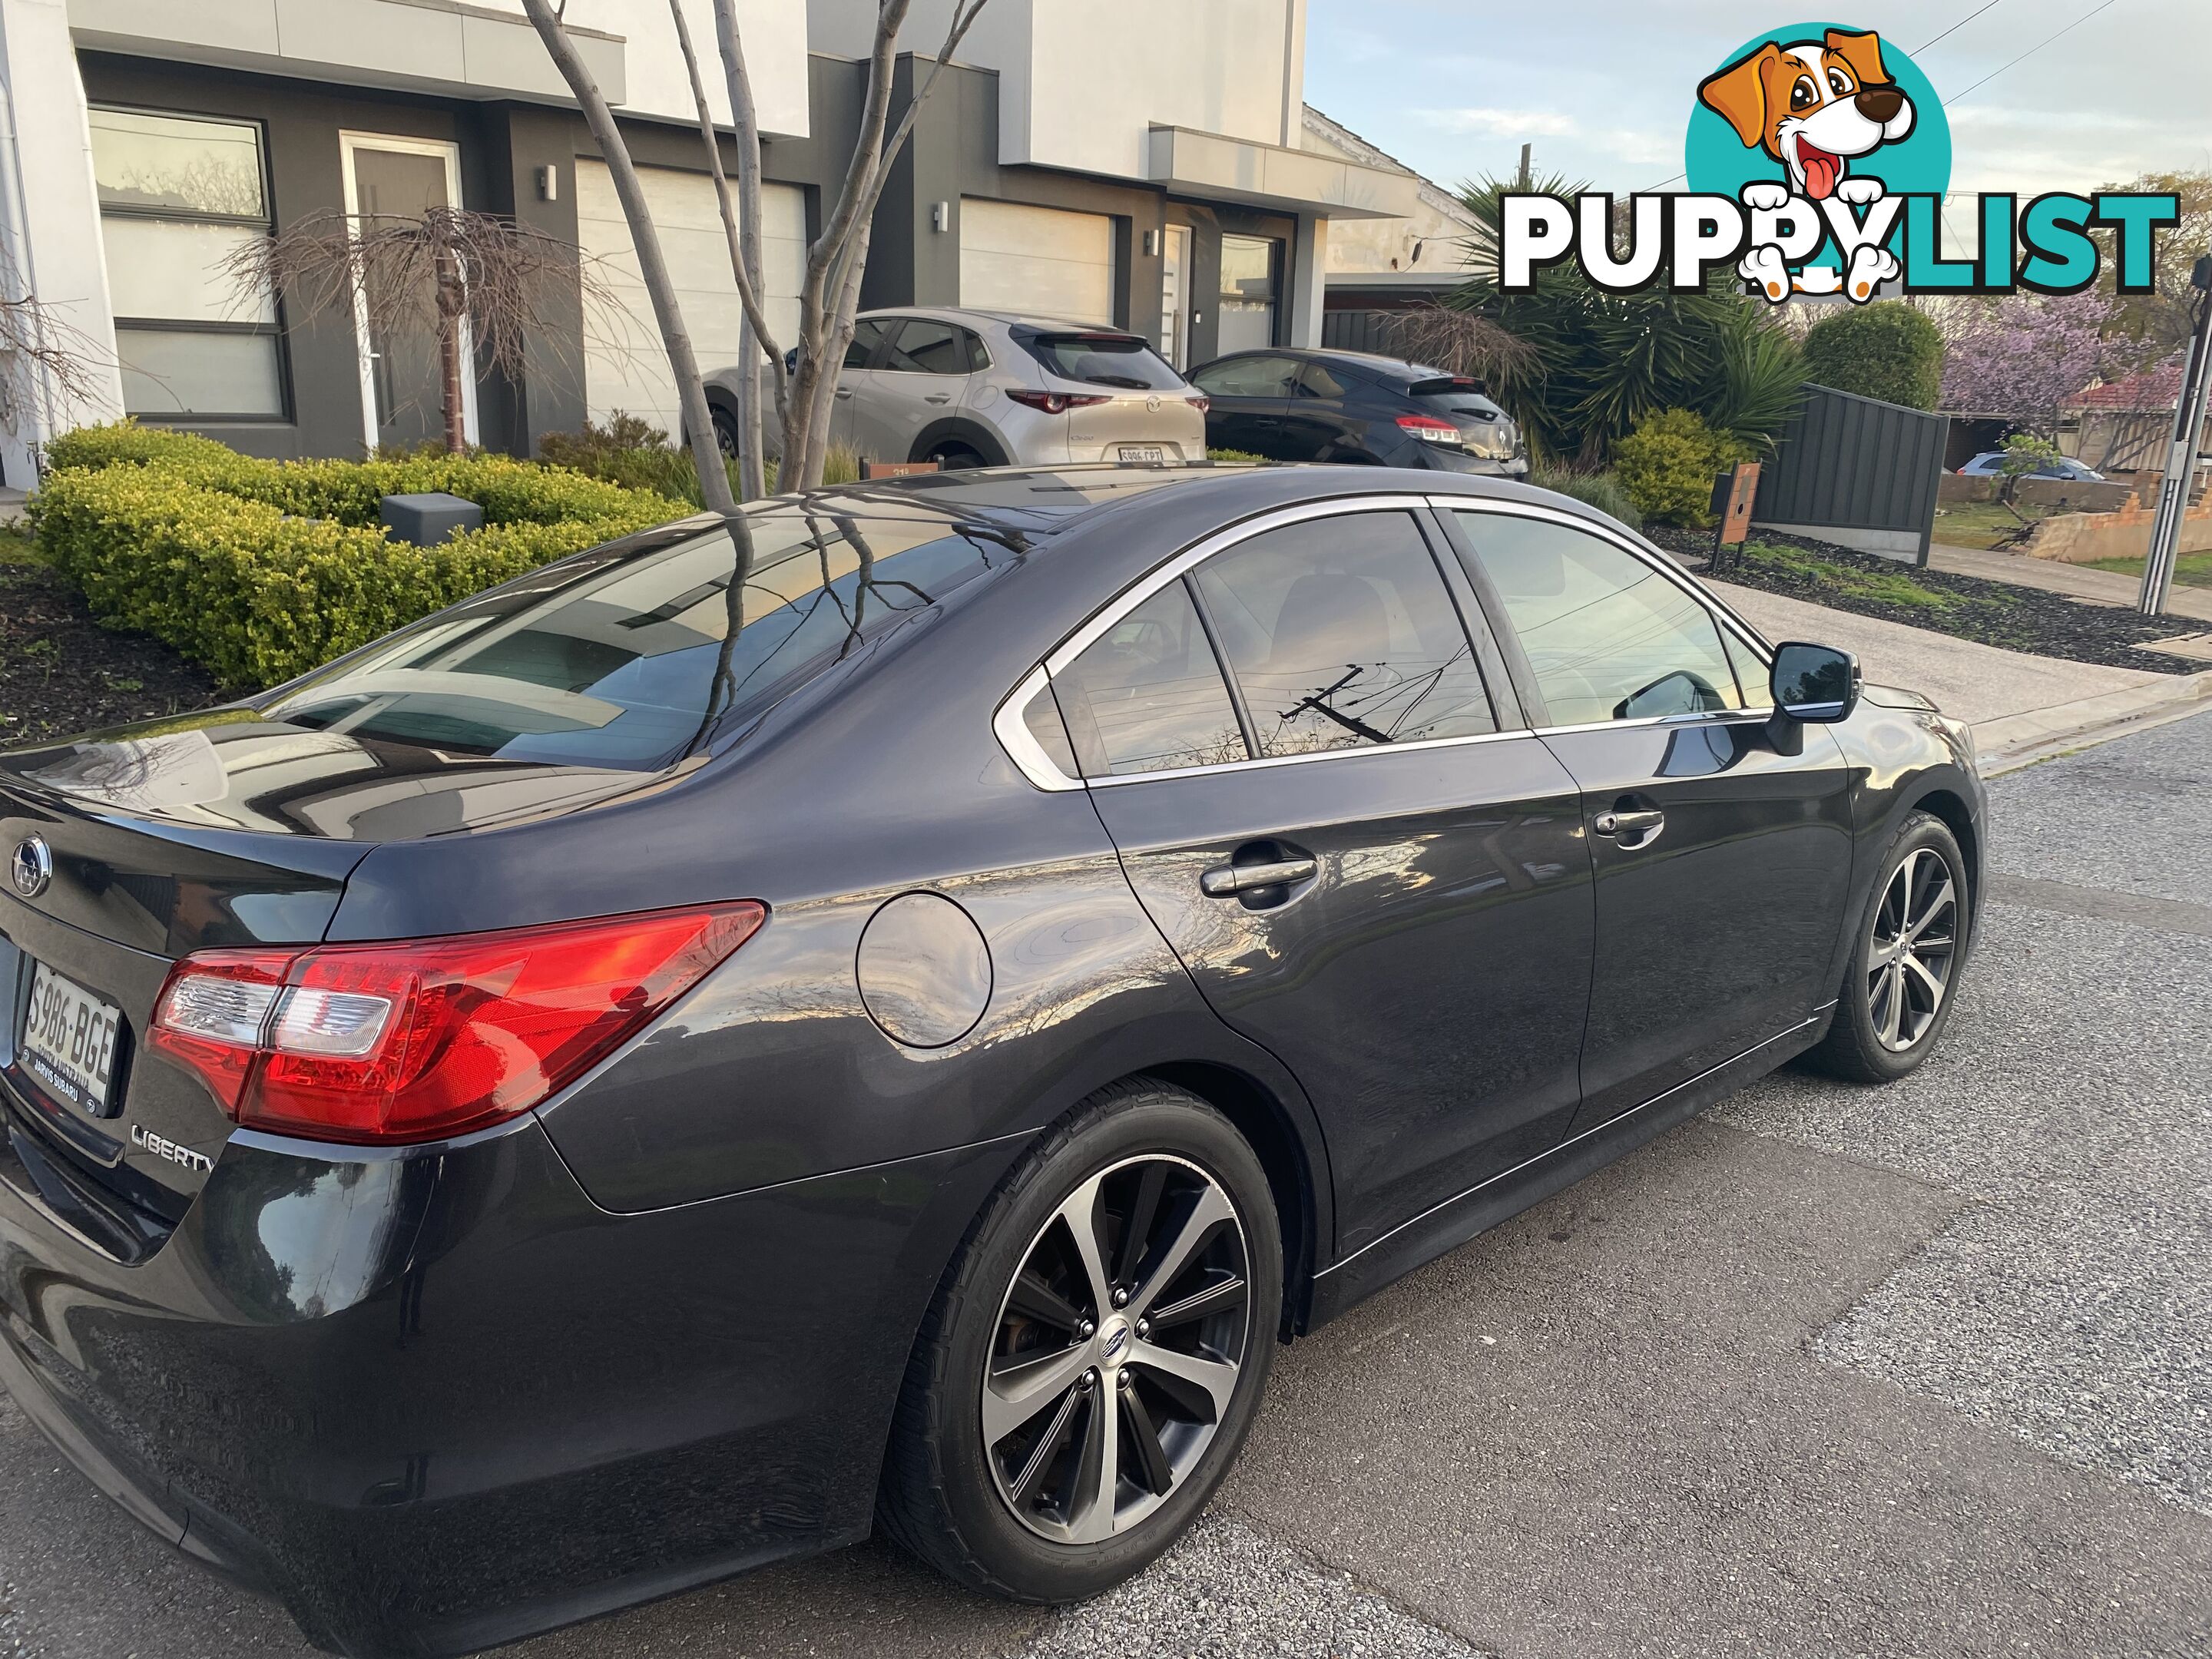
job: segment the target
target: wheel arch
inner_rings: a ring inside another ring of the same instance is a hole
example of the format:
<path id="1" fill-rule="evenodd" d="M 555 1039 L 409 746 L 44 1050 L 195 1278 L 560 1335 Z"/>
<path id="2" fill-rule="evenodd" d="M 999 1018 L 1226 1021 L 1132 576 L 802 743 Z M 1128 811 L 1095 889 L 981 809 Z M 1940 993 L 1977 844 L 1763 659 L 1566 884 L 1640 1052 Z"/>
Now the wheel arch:
<path id="1" fill-rule="evenodd" d="M 1250 1074 L 1213 1061 L 1188 1060 L 1152 1066 L 1143 1074 L 1190 1092 L 1220 1111 L 1255 1151 L 1267 1176 L 1284 1236 L 1284 1305 L 1279 1334 L 1285 1340 L 1308 1329 L 1314 1278 L 1319 1264 L 1320 1242 L 1333 1233 L 1333 1212 L 1323 1164 L 1287 1104 Z"/>
<path id="2" fill-rule="evenodd" d="M 1010 465 L 1010 457 L 1004 444 L 988 428 L 969 416 L 942 417 L 923 428 L 912 444 L 908 459 L 910 462 L 927 459 L 931 450 L 944 441 L 957 441 L 975 450 L 988 466 Z"/>
<path id="3" fill-rule="evenodd" d="M 1959 845 L 1966 864 L 1966 873 L 1971 897 L 1977 906 L 1982 891 L 1981 853 L 1976 823 L 1969 805 L 1960 795 L 1948 787 L 1938 787 L 1921 792 L 1906 810 L 1925 811 L 1938 818 L 1949 829 Z"/>

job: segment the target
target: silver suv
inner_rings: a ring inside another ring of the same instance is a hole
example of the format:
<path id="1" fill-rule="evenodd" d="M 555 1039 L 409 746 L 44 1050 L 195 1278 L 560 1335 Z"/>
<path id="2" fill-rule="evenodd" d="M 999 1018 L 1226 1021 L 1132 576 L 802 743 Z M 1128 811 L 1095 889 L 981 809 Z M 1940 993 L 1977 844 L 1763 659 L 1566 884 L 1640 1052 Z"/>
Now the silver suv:
<path id="1" fill-rule="evenodd" d="M 908 307 L 863 313 L 840 376 L 832 419 L 832 441 L 869 460 L 935 461 L 946 469 L 1012 464 L 1055 465 L 1085 461 L 1176 463 L 1205 459 L 1206 397 L 1188 386 L 1144 338 L 1123 331 L 1036 317 L 962 309 Z"/>

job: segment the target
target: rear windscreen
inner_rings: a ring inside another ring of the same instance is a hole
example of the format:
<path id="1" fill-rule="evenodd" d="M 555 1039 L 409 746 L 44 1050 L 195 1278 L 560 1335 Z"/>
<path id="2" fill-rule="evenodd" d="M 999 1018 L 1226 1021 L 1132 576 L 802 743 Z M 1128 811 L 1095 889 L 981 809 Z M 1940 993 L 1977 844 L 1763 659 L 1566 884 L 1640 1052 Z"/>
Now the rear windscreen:
<path id="1" fill-rule="evenodd" d="M 752 544 L 747 580 L 732 583 L 740 556 L 731 532 L 720 526 L 644 554 L 574 561 L 422 623 L 266 707 L 266 720 L 471 756 L 623 769 L 657 769 L 702 743 L 714 725 L 734 712 L 763 706 L 951 589 L 1014 556 L 1002 543 L 935 517 L 860 519 L 777 508 L 749 515 Z"/>
<path id="2" fill-rule="evenodd" d="M 1181 389 L 1184 383 L 1176 371 L 1142 340 L 1133 337 L 1082 334 L 1041 335 L 1024 341 L 1025 348 L 1051 373 L 1059 378 L 1088 384 L 1134 390 Z"/>

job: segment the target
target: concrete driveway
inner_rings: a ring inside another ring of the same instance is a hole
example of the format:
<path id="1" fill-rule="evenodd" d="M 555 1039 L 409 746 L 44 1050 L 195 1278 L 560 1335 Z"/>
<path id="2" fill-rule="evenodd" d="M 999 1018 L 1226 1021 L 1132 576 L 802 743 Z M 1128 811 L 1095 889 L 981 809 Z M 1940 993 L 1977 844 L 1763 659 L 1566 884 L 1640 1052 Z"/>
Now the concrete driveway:
<path id="1" fill-rule="evenodd" d="M 957 1593 L 877 1545 L 757 1576 L 516 1648 L 528 1656 L 1192 1656 L 2196 1655 L 2212 1645 L 2212 715 L 2203 715 L 1998 781 L 1994 903 L 1943 1054 L 1905 1085 L 1870 1092 L 1786 1073 L 1414 1276 L 1280 1358 L 1265 1414 L 1226 1494 L 1190 1541 L 1133 1586 L 1066 1614 L 1006 1607 Z M 0 1656 L 75 1659 L 303 1653 L 283 1617 L 165 1553 L 84 1484 L 0 1401 Z"/>

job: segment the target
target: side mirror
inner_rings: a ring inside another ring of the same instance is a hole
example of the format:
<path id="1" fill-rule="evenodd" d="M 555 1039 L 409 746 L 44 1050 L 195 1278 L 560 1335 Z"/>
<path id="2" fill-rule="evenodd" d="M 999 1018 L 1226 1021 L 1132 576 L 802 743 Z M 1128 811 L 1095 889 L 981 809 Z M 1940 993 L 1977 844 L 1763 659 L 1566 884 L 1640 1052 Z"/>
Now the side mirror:
<path id="1" fill-rule="evenodd" d="M 1832 723 L 1845 720 L 1855 709 L 1862 681 L 1856 659 L 1850 653 L 1812 642 L 1785 642 L 1776 648 L 1770 676 L 1771 694 L 1776 711 L 1802 722 Z"/>
<path id="2" fill-rule="evenodd" d="M 795 346 L 787 349 L 783 357 L 784 370 L 787 375 L 795 375 L 798 365 L 798 351 Z"/>

